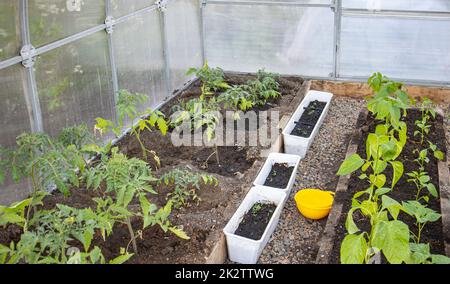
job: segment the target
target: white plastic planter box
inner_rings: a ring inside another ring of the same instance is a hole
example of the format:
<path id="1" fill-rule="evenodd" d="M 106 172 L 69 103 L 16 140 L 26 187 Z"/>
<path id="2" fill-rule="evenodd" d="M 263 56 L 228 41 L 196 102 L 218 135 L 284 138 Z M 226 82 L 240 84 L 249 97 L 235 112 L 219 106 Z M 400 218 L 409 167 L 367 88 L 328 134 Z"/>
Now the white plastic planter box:
<path id="1" fill-rule="evenodd" d="M 245 264 L 255 264 L 257 261 L 262 251 L 276 227 L 283 207 L 283 201 L 285 200 L 286 194 L 280 190 L 268 190 L 264 188 L 253 187 L 248 193 L 232 217 L 223 230 L 226 237 L 229 259 L 234 262 Z M 276 204 L 277 206 L 260 240 L 255 240 L 236 235 L 234 233 L 238 227 L 244 216 L 252 207 L 256 202 L 271 202 Z"/>
<path id="2" fill-rule="evenodd" d="M 280 190 L 286 193 L 288 197 L 294 184 L 299 163 L 301 158 L 297 155 L 286 154 L 282 153 L 270 153 L 265 162 L 262 168 L 254 181 L 254 185 L 262 188 Z M 278 188 L 274 187 L 266 186 L 264 184 L 267 178 L 271 171 L 272 166 L 277 163 L 286 163 L 290 166 L 294 166 L 294 168 L 287 185 L 285 188 Z"/>
<path id="3" fill-rule="evenodd" d="M 319 130 L 328 111 L 333 94 L 327 92 L 313 91 L 312 90 L 308 92 L 282 132 L 284 144 L 284 151 L 285 153 L 298 155 L 302 158 L 304 158 L 308 150 Z M 296 124 L 294 123 L 299 120 L 302 115 L 304 111 L 304 107 L 308 106 L 310 102 L 316 100 L 321 101 L 327 103 L 320 116 L 309 138 L 292 135 L 290 135 Z"/>

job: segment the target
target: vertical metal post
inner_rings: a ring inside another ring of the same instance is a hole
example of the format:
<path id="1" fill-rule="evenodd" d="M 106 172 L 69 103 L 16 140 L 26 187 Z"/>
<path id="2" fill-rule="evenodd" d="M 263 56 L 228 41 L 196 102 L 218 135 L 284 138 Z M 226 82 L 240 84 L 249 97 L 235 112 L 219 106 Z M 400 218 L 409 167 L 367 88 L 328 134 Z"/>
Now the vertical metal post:
<path id="1" fill-rule="evenodd" d="M 167 37 L 166 22 L 165 11 L 166 7 L 164 5 L 162 8 L 158 9 L 160 24 L 161 36 L 163 44 L 163 50 L 164 66 L 165 78 L 167 90 L 167 97 L 170 97 L 172 92 L 171 89 L 172 88 L 171 79 L 170 69 L 169 50 Z M 167 3 L 163 3 L 163 5 L 165 4 Z"/>
<path id="2" fill-rule="evenodd" d="M 206 56 L 205 41 L 205 33 L 204 16 L 204 12 L 206 8 L 206 6 L 207 0 L 199 0 L 200 10 L 200 28 L 201 46 L 202 64 L 207 60 Z"/>
<path id="3" fill-rule="evenodd" d="M 22 45 L 21 54 L 24 59 L 22 63 L 27 70 L 26 75 L 28 91 L 26 93 L 27 101 L 29 101 L 31 105 L 32 113 L 32 119 L 30 116 L 31 128 L 31 132 L 43 132 L 43 122 L 41 109 L 39 99 L 35 75 L 33 70 L 34 62 L 35 58 L 32 56 L 35 48 L 31 45 L 31 41 L 29 29 L 28 0 L 20 0 L 20 13 L 21 33 Z"/>
<path id="4" fill-rule="evenodd" d="M 342 0 L 335 0 L 333 1 L 334 19 L 334 35 L 333 58 L 333 67 L 332 78 L 339 78 L 340 62 L 340 41 L 341 37 L 342 5 Z"/>
<path id="5" fill-rule="evenodd" d="M 106 30 L 108 43 L 109 59 L 110 63 L 112 80 L 114 96 L 114 112 L 113 112 L 117 119 L 118 116 L 117 111 L 117 107 L 119 87 L 116 62 L 115 61 L 115 55 L 113 41 L 113 35 L 114 21 L 112 13 L 111 4 L 111 0 L 106 0 L 106 17 L 105 24 L 107 24 Z"/>

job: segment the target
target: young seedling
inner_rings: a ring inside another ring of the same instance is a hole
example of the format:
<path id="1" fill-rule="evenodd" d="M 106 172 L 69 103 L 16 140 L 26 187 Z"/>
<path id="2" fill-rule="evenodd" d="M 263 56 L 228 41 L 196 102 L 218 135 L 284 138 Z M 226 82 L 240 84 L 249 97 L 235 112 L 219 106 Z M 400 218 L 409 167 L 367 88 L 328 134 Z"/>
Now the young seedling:
<path id="1" fill-rule="evenodd" d="M 102 182 L 106 184 L 105 193 L 114 196 L 114 200 L 110 197 L 105 201 L 96 202 L 101 206 L 101 211 L 107 210 L 113 214 L 111 218 L 123 222 L 127 225 L 130 235 L 130 241 L 133 246 L 134 252 L 138 255 L 138 249 L 136 239 L 137 237 L 132 227 L 131 220 L 131 216 L 137 216 L 143 218 L 144 228 L 158 224 L 165 231 L 169 230 L 181 238 L 187 239 L 188 238 L 184 232 L 175 227 L 170 225 L 168 218 L 170 214 L 173 203 L 169 201 L 167 205 L 161 208 L 157 212 L 157 206 L 148 200 L 147 194 L 157 194 L 150 183 L 159 181 L 153 174 L 147 163 L 136 158 L 127 158 L 124 154 L 118 153 L 118 148 L 112 148 L 111 157 L 104 156 L 101 162 L 96 166 L 88 170 L 85 175 L 87 188 L 99 189 Z M 130 202 L 134 199 L 139 200 L 140 212 L 131 211 L 129 208 Z"/>
<path id="2" fill-rule="evenodd" d="M 181 104 L 173 107 L 173 113 L 170 118 L 172 127 L 187 126 L 192 131 L 205 129 L 208 141 L 214 139 L 217 125 L 220 123 L 220 116 L 219 112 L 220 108 L 217 102 L 214 98 L 208 99 L 199 99 L 195 98 Z M 220 167 L 220 159 L 217 144 L 215 144 L 215 151 L 208 157 L 204 163 L 204 167 L 206 168 L 209 159 L 215 154 L 217 163 Z"/>
<path id="3" fill-rule="evenodd" d="M 256 216 L 261 210 L 263 205 L 260 203 L 256 203 L 252 206 L 251 210 L 253 215 Z"/>
<path id="4" fill-rule="evenodd" d="M 279 91 L 279 84 L 277 81 L 278 75 L 271 73 L 266 72 L 262 69 L 258 71 L 256 80 L 251 80 L 247 81 L 245 85 L 242 86 L 243 89 L 247 91 L 250 95 L 251 99 L 258 105 L 262 106 L 266 104 L 269 99 L 273 99 L 277 98 L 282 95 Z"/>
<path id="5" fill-rule="evenodd" d="M 0 246 L 0 263 L 16 263 L 23 262 L 31 264 L 53 264 L 74 263 L 76 259 L 78 263 L 105 263 L 105 259 L 98 247 L 91 248 L 91 244 L 94 237 L 95 230 L 102 228 L 97 221 L 96 215 L 90 208 L 82 209 L 78 209 L 63 205 L 57 204 L 55 210 L 46 210 L 40 211 L 34 215 L 31 221 L 32 230 L 27 231 L 22 234 L 20 241 L 15 245 L 13 241 L 9 247 L 4 246 Z M 120 263 L 124 262 L 130 258 L 133 254 L 123 254 L 109 263 Z M 78 241 L 82 246 L 83 252 L 73 247 L 74 240 Z"/>
<path id="6" fill-rule="evenodd" d="M 141 138 L 141 132 L 145 130 L 151 131 L 157 126 L 160 132 L 164 135 L 167 133 L 168 127 L 163 113 L 159 111 L 153 111 L 149 108 L 144 111 L 138 111 L 139 106 L 144 104 L 148 98 L 145 94 L 131 93 L 126 90 L 120 90 L 118 96 L 118 100 L 116 108 L 118 113 L 117 124 L 109 120 L 101 118 L 96 118 L 96 122 L 95 129 L 99 131 L 102 135 L 106 133 L 113 133 L 117 136 L 120 136 L 125 127 L 129 127 L 131 135 L 135 137 L 139 144 L 141 149 L 143 159 L 146 160 L 148 152 L 152 155 L 158 166 L 159 166 L 159 159 L 155 152 L 146 148 Z"/>
<path id="7" fill-rule="evenodd" d="M 190 75 L 195 74 L 197 78 L 201 79 L 202 85 L 202 93 L 203 99 L 217 91 L 229 88 L 229 85 L 225 82 L 224 77 L 224 73 L 222 69 L 218 67 L 216 68 L 210 68 L 206 60 L 204 64 L 201 68 L 191 68 L 187 71 L 186 75 Z"/>
<path id="8" fill-rule="evenodd" d="M 173 203 L 175 208 L 179 208 L 183 206 L 189 205 L 189 202 L 194 201 L 200 202 L 201 200 L 197 195 L 197 191 L 200 190 L 201 184 L 216 186 L 218 185 L 218 180 L 214 176 L 210 175 L 194 173 L 186 169 L 176 168 L 166 173 L 158 180 L 158 185 L 163 184 L 167 186 L 172 185 L 174 187 L 173 191 L 167 194 L 167 198 L 169 198 Z"/>
<path id="9" fill-rule="evenodd" d="M 416 243 L 410 243 L 411 255 L 407 262 L 405 263 L 410 264 L 450 264 L 450 258 L 444 255 L 435 254 L 431 254 L 430 248 L 430 244 Z"/>
<path id="10" fill-rule="evenodd" d="M 217 97 L 217 103 L 224 103 L 225 109 L 230 109 L 234 111 L 234 119 L 237 120 L 239 119 L 239 115 L 238 111 L 240 110 L 244 112 L 254 107 L 256 103 L 247 91 L 241 86 L 233 86 Z"/>
<path id="11" fill-rule="evenodd" d="M 420 244 L 421 234 L 426 224 L 430 222 L 435 222 L 442 216 L 436 212 L 432 208 L 428 208 L 417 201 L 408 201 L 406 202 L 402 202 L 403 211 L 411 216 L 415 217 L 416 221 L 416 225 L 418 229 L 417 234 L 413 234 L 413 238 L 416 244 Z"/>

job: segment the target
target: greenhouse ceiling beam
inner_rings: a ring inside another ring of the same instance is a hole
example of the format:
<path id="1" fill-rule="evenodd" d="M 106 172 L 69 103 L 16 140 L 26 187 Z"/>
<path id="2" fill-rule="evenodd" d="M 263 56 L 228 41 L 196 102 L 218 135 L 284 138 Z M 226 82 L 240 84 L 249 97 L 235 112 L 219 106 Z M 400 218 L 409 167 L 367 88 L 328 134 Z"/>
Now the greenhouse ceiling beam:
<path id="1" fill-rule="evenodd" d="M 343 8 L 342 11 L 343 16 L 356 16 L 379 17 L 383 17 L 406 18 L 420 18 L 435 19 L 439 19 L 450 20 L 450 12 L 438 11 L 420 11 L 398 10 L 373 10 L 361 9 L 347 8 Z"/>
<path id="2" fill-rule="evenodd" d="M 283 2 L 261 1 L 231 1 L 233 2 L 222 0 L 208 0 L 210 1 L 206 1 L 209 6 L 209 4 L 230 5 L 245 5 L 266 6 L 292 6 L 305 7 L 309 7 L 328 8 L 333 7 L 333 3 L 327 4 L 310 3 L 292 2 Z"/>

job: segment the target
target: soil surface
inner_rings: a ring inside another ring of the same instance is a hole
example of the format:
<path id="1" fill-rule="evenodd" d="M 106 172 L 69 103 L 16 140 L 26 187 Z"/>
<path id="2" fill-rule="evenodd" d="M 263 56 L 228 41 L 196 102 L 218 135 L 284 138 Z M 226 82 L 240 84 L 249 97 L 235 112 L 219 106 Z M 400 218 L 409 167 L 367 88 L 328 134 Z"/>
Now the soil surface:
<path id="1" fill-rule="evenodd" d="M 326 105 L 326 102 L 322 102 L 317 100 L 311 102 L 305 107 L 303 112 L 299 120 L 295 122 L 295 126 L 291 133 L 293 135 L 308 138 L 311 134 L 324 109 Z"/>
<path id="2" fill-rule="evenodd" d="M 220 164 L 216 161 L 215 147 L 195 146 L 183 146 L 177 147 L 172 144 L 170 133 L 164 137 L 159 131 L 143 131 L 140 137 L 147 148 L 155 151 L 160 159 L 161 164 L 158 168 L 151 154 L 147 160 L 154 170 L 155 176 L 159 176 L 176 167 L 185 167 L 194 172 L 212 174 L 219 180 L 219 187 L 202 185 L 196 192 L 201 201 L 191 203 L 178 209 L 173 209 L 170 218 L 171 224 L 180 226 L 189 236 L 191 240 L 182 240 L 169 232 L 165 233 L 157 226 L 142 229 L 142 222 L 138 219 L 131 220 L 133 228 L 138 235 L 137 242 L 139 254 L 132 257 L 127 263 L 204 263 L 220 236 L 222 230 L 246 194 L 264 161 L 261 151 L 269 147 L 260 145 L 252 147 L 235 145 L 218 147 Z M 281 97 L 255 109 L 257 113 L 279 111 L 280 118 L 286 114 L 290 114 L 296 109 L 293 100 L 300 102 L 299 96 L 303 96 L 306 90 L 302 79 L 297 77 L 279 77 Z M 44 206 L 47 210 L 58 204 L 64 204 L 79 208 L 96 207 L 91 198 L 104 195 L 102 190 L 95 191 L 86 189 L 83 184 L 78 188 L 71 189 L 71 195 L 67 198 L 56 192 L 44 199 Z M 104 242 L 98 233 L 95 237 L 92 244 L 99 246 L 107 259 L 117 256 L 121 248 L 125 248 L 129 245 L 130 237 L 125 224 L 118 223 L 113 227 L 113 232 Z M 179 95 L 167 103 L 161 110 L 168 115 L 172 107 L 180 101 L 198 97 L 201 92 L 198 80 Z M 141 148 L 135 138 L 127 135 L 117 143 L 120 151 L 130 157 L 142 158 Z M 15 226 L 9 226 L 0 230 L 0 243 L 6 244 L 20 239 L 21 229 Z M 158 194 L 147 196 L 151 201 L 160 206 L 165 205 L 167 193 L 173 191 L 173 186 L 156 186 Z M 249 75 L 227 75 L 226 80 L 229 85 L 240 84 L 256 77 Z M 138 201 L 134 200 L 130 205 L 130 209 L 137 208 Z"/>
<path id="3" fill-rule="evenodd" d="M 268 186 L 282 189 L 287 187 L 288 184 L 291 176 L 294 169 L 294 166 L 290 166 L 286 163 L 275 163 L 272 167 L 272 168 L 264 184 L 266 186 Z"/>
<path id="4" fill-rule="evenodd" d="M 276 205 L 272 203 L 255 203 L 252 207 L 244 216 L 241 222 L 235 232 L 235 234 L 241 236 L 255 240 L 260 240 L 276 208 Z"/>
<path id="5" fill-rule="evenodd" d="M 394 190 L 387 194 L 391 197 L 400 202 L 402 201 L 415 200 L 416 188 L 414 184 L 407 181 L 406 173 L 417 170 L 418 166 L 413 160 L 418 156 L 414 152 L 415 149 L 424 149 L 426 145 L 421 145 L 419 136 L 414 137 L 413 132 L 417 129 L 413 122 L 421 118 L 421 113 L 417 110 L 409 110 L 405 120 L 408 128 L 408 141 L 404 148 L 402 153 L 398 159 L 404 164 L 404 174 L 397 184 Z M 345 227 L 345 220 L 348 212 L 351 207 L 351 199 L 355 193 L 368 187 L 367 181 L 357 178 L 362 172 L 359 170 L 351 175 L 347 191 L 337 195 L 338 199 L 345 201 L 336 231 L 336 236 L 331 257 L 331 263 L 339 263 L 340 245 L 343 239 L 347 233 Z M 422 232 L 421 243 L 426 243 L 430 244 L 432 254 L 445 254 L 442 227 L 442 223 L 439 219 L 438 221 L 427 224 Z M 445 135 L 442 122 L 443 120 L 442 116 L 437 116 L 433 123 L 427 138 L 435 144 L 440 150 L 445 150 Z M 365 144 L 368 133 L 375 131 L 376 124 L 373 117 L 370 114 L 367 120 L 361 127 L 363 139 L 359 142 L 357 153 L 364 157 L 365 155 Z M 425 170 L 427 171 L 438 192 L 439 192 L 439 186 L 437 160 L 429 153 L 430 162 L 427 165 Z M 358 212 L 354 214 L 355 221 L 359 228 L 365 231 L 370 231 L 370 224 L 367 219 Z M 417 228 L 414 218 L 402 212 L 399 216 L 399 219 L 407 224 L 412 232 L 417 233 Z M 439 199 L 431 196 L 427 206 L 435 211 L 440 212 L 440 204 Z M 389 177 L 392 177 L 392 170 L 389 166 L 385 172 L 388 179 L 387 185 L 390 186 L 390 182 Z M 422 191 L 421 196 L 428 193 L 426 189 Z M 382 264 L 387 262 L 382 256 Z"/>

